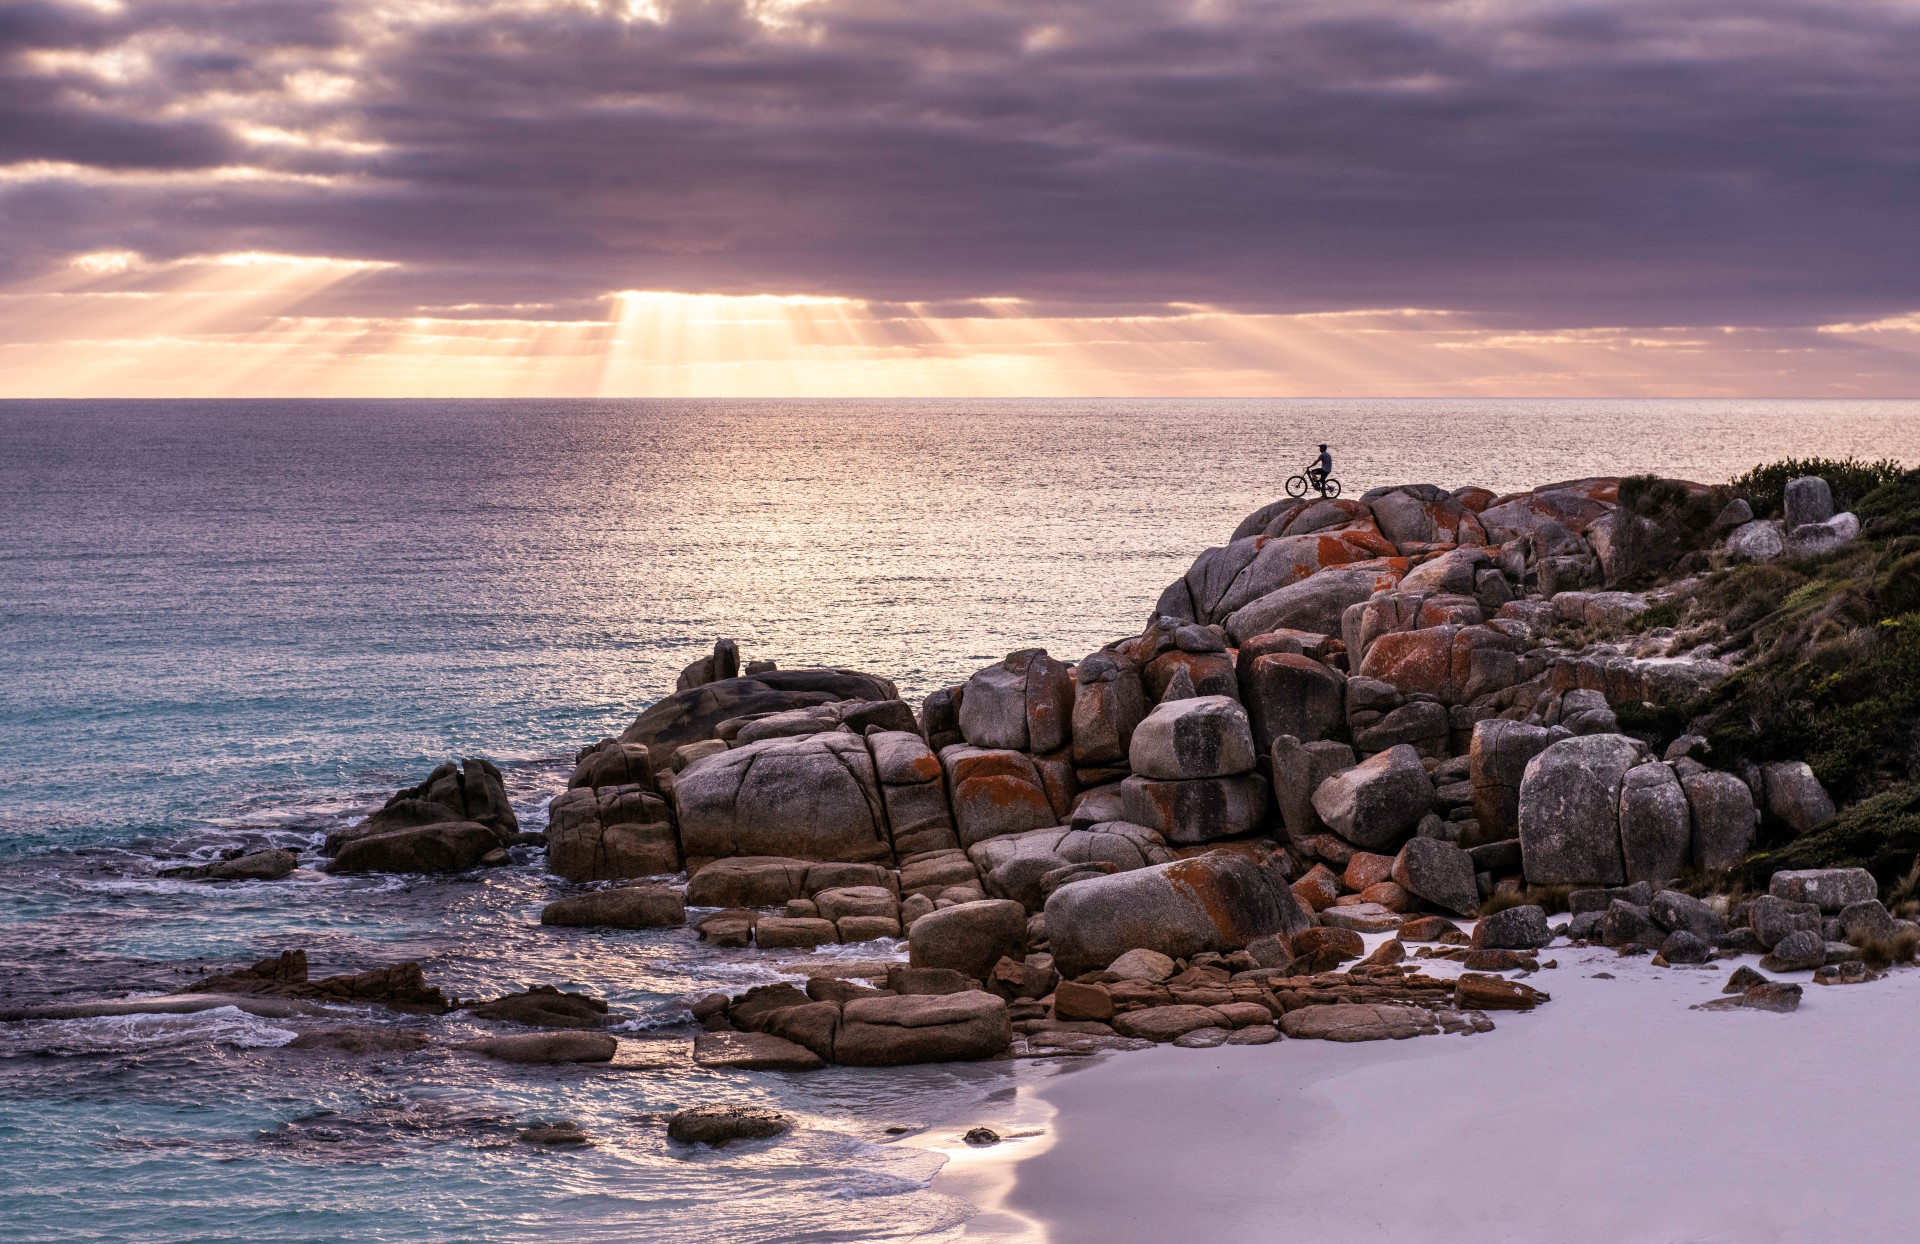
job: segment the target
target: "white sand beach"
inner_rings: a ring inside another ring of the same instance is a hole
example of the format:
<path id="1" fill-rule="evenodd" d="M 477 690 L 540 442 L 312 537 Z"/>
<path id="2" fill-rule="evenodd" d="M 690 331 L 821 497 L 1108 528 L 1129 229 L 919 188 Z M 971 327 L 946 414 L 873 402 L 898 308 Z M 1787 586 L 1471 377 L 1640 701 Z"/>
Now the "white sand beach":
<path id="1" fill-rule="evenodd" d="M 1908 970 L 1862 986 L 1808 987 L 1798 1013 L 1696 1012 L 1689 1005 L 1716 998 L 1735 961 L 1704 968 L 1659 968 L 1600 947 L 1543 951 L 1560 966 L 1529 978 L 1554 999 L 1530 1014 L 1495 1013 L 1495 1033 L 1354 1044 L 1291 1040 L 1260 1047 L 1194 1050 L 1166 1047 L 1069 1064 L 1026 1089 L 1010 1116 L 1045 1130 L 1041 1137 L 1008 1142 L 999 1161 L 960 1162 L 935 1184 L 983 1207 L 964 1232 L 970 1240 L 1044 1239 L 1050 1244 L 1155 1244 L 1192 1238 L 1212 1244 L 1283 1241 L 1572 1244 L 1867 1244 L 1914 1238 L 1901 1198 L 1876 1193 L 1907 1179 L 1916 1155 L 1911 1025 L 1920 1003 L 1920 972 Z"/>

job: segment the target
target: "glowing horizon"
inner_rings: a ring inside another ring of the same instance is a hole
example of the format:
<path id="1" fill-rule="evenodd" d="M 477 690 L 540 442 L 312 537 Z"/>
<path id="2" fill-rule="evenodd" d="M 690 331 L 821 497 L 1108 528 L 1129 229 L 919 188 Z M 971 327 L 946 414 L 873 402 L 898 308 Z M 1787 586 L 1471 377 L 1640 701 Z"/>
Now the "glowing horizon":
<path id="1" fill-rule="evenodd" d="M 1448 396 L 1760 396 L 1781 394 L 1784 359 L 1812 396 L 1895 397 L 1920 362 L 1920 315 L 1783 330 L 1712 326 L 1516 328 L 1480 324 L 1457 310 L 1406 307 L 1271 314 L 1185 303 L 1119 314 L 1046 307 L 1009 295 L 934 303 L 888 302 L 815 294 L 724 294 L 624 289 L 598 298 L 599 316 L 557 314 L 553 304 L 457 304 L 390 316 L 315 310 L 315 303 L 400 266 L 379 260 L 241 251 L 152 262 L 131 249 L 78 254 L 50 275 L 0 291 L 0 397 L 549 396 L 645 397 Z"/>

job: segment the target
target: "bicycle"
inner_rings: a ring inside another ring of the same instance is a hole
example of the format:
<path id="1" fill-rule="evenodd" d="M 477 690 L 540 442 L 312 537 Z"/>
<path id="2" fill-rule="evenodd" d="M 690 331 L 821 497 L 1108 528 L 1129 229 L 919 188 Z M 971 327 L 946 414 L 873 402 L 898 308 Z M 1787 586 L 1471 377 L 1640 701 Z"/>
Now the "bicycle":
<path id="1" fill-rule="evenodd" d="M 1308 473 L 1292 475 L 1286 480 L 1285 488 L 1287 495 L 1291 498 L 1297 499 L 1305 496 L 1310 487 L 1317 487 L 1320 496 L 1325 499 L 1337 498 L 1340 494 L 1341 488 L 1340 481 L 1330 476 L 1317 479 Z"/>

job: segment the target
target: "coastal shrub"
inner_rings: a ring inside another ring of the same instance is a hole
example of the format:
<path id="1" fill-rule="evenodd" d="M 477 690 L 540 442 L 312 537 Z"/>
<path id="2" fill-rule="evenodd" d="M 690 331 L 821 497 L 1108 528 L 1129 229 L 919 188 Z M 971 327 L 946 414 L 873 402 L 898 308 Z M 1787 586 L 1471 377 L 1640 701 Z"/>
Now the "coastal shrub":
<path id="1" fill-rule="evenodd" d="M 1792 479 L 1804 476 L 1818 476 L 1828 481 L 1838 510 L 1853 509 L 1870 494 L 1885 485 L 1908 474 L 1900 463 L 1890 458 L 1869 462 L 1854 457 L 1840 459 L 1791 457 L 1756 466 L 1731 482 L 1732 493 L 1746 499 L 1758 518 L 1777 518 L 1783 515 L 1785 486 Z M 1916 493 L 1915 503 L 1920 506 L 1920 493 Z"/>
<path id="2" fill-rule="evenodd" d="M 1861 497 L 1852 508 L 1863 524 L 1862 535 L 1868 539 L 1893 541 L 1898 537 L 1920 537 L 1920 470 L 1902 472 Z M 1914 550 L 1902 549 L 1896 555 Z"/>
<path id="3" fill-rule="evenodd" d="M 1717 576 L 1704 592 L 1702 598 L 1711 614 L 1722 619 L 1725 629 L 1731 634 L 1747 629 L 1777 611 L 1788 595 L 1807 582 L 1807 576 L 1796 569 L 1774 563 L 1750 563 L 1737 566 Z"/>
<path id="4" fill-rule="evenodd" d="M 1845 809 L 1822 826 L 1786 844 L 1750 857 L 1742 868 L 1743 878 L 1749 885 L 1764 886 L 1774 872 L 1787 869 L 1859 867 L 1869 870 L 1884 887 L 1897 883 L 1920 859 L 1920 782 L 1907 782 Z"/>
<path id="5" fill-rule="evenodd" d="M 1884 614 L 1890 616 L 1920 611 L 1920 552 L 1913 552 L 1896 558 L 1877 579 L 1874 586 L 1875 603 Z"/>
<path id="6" fill-rule="evenodd" d="M 1623 478 L 1618 488 L 1617 501 L 1620 507 L 1636 515 L 1656 520 L 1663 525 L 1697 533 L 1707 530 L 1730 499 L 1730 490 L 1721 488 L 1698 492 L 1684 482 L 1647 474 Z"/>
<path id="7" fill-rule="evenodd" d="M 1684 602 L 1668 601 L 1651 607 L 1629 620 L 1626 626 L 1631 633 L 1642 633 L 1659 628 L 1673 628 L 1679 625 L 1686 612 Z"/>

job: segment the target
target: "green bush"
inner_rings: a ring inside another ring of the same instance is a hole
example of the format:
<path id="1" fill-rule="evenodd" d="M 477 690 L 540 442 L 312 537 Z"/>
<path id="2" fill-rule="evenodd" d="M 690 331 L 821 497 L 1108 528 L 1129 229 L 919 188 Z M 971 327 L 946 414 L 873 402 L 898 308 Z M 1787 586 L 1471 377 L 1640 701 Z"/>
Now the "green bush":
<path id="1" fill-rule="evenodd" d="M 1903 471 L 1862 496 L 1852 507 L 1863 523 L 1863 537 L 1876 540 L 1891 540 L 1897 545 L 1903 540 L 1920 537 L 1920 471 Z M 1889 549 L 1897 555 L 1912 551 L 1908 549 Z"/>
<path id="2" fill-rule="evenodd" d="M 1780 848 L 1750 857 L 1742 870 L 1748 884 L 1763 888 L 1774 872 L 1787 869 L 1862 867 L 1873 873 L 1882 886 L 1892 885 L 1913 868 L 1920 853 L 1920 782 L 1908 782 L 1870 798 L 1842 811 L 1832 820 Z"/>
<path id="3" fill-rule="evenodd" d="M 1883 459 L 1870 463 L 1853 457 L 1842 459 L 1811 458 L 1807 459 L 1788 458 L 1759 465 L 1730 482 L 1735 494 L 1746 499 L 1758 518 L 1776 518 L 1782 516 L 1785 485 L 1792 479 L 1804 476 L 1818 476 L 1826 480 L 1832 490 L 1837 508 L 1841 510 L 1855 509 L 1870 494 L 1895 480 L 1911 475 L 1897 460 Z M 1920 508 L 1920 485 L 1915 485 L 1915 506 Z"/>

